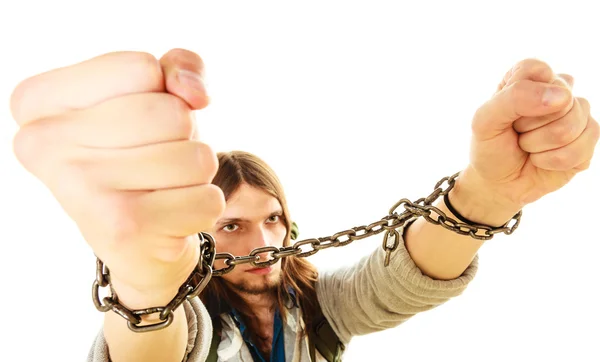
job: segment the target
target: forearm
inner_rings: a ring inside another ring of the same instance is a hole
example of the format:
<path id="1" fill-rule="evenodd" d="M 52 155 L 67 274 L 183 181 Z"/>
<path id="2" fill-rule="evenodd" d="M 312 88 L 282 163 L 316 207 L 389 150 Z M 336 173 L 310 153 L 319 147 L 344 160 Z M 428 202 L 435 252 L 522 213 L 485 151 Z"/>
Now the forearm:
<path id="1" fill-rule="evenodd" d="M 179 362 L 183 361 L 189 341 L 189 322 L 184 305 L 180 305 L 173 311 L 173 321 L 168 327 L 154 331 L 140 332 L 133 332 L 128 328 L 126 319 L 112 311 L 105 313 L 103 333 L 112 362 L 135 362 L 139 361 L 150 362 Z M 111 270 L 111 285 L 120 303 L 130 310 L 141 310 L 158 306 L 167 306 L 180 291 L 180 286 L 188 279 L 190 274 L 189 270 L 194 268 L 198 262 L 200 251 L 200 247 L 193 247 L 193 250 L 185 252 L 177 262 L 178 268 L 172 268 L 174 275 L 165 274 L 156 277 L 156 282 L 150 287 L 144 288 L 133 282 L 136 278 L 137 271 L 132 269 L 120 270 L 125 279 L 119 278 L 114 270 Z M 159 312 L 147 315 L 142 315 L 140 326 L 161 323 Z M 153 259 L 148 259 L 151 269 L 160 270 L 165 265 Z"/>
<path id="2" fill-rule="evenodd" d="M 188 327 L 187 320 L 183 306 L 179 306 L 174 312 L 173 322 L 167 327 L 156 331 L 140 332 L 134 332 L 129 329 L 125 319 L 112 311 L 106 312 L 104 320 L 104 335 L 112 362 L 182 362 L 185 353 L 188 339 Z M 143 309 L 152 306 L 166 306 L 179 291 L 176 286 L 162 292 L 142 291 L 132 288 L 115 278 L 112 282 L 121 303 L 132 310 Z M 142 321 L 140 326 L 159 323 L 159 313 L 142 316 Z"/>
<path id="3" fill-rule="evenodd" d="M 104 323 L 104 334 L 109 349 L 109 353 L 113 362 L 135 362 L 139 361 L 150 362 L 154 361 L 169 362 L 180 362 L 183 360 L 188 340 L 188 327 L 184 309 L 182 306 L 175 310 L 173 323 L 166 328 L 156 331 L 140 333 L 133 332 L 128 328 L 126 320 L 112 311 L 105 314 Z M 147 320 L 147 325 L 152 320 Z"/>
<path id="4" fill-rule="evenodd" d="M 423 273 L 435 279 L 442 280 L 449 280 L 459 277 L 471 263 L 478 251 L 485 241 L 458 234 L 439 225 L 435 225 L 420 217 L 409 227 L 405 234 L 405 245 L 413 260 Z M 511 206 L 498 204 L 482 187 L 459 177 L 456 182 L 455 186 L 448 195 L 452 205 L 461 215 L 474 222 L 492 226 L 501 226 L 517 213 L 518 209 Z M 440 196 L 434 205 L 450 217 L 460 222 L 448 209 Z M 432 217 L 438 217 L 433 212 Z"/>

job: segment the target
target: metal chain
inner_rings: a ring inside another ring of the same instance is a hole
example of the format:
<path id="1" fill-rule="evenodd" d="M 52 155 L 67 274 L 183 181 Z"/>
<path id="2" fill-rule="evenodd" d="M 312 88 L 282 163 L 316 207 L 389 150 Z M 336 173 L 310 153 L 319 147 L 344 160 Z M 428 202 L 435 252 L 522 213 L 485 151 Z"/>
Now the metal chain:
<path id="1" fill-rule="evenodd" d="M 250 264 L 254 267 L 265 267 L 275 264 L 282 258 L 290 256 L 301 257 L 311 256 L 323 249 L 348 245 L 354 241 L 373 236 L 386 231 L 382 246 L 386 252 L 386 267 L 389 262 L 390 254 L 397 249 L 402 238 L 401 230 L 417 218 L 423 216 L 428 222 L 438 225 L 462 235 L 468 235 L 475 239 L 488 240 L 498 233 L 512 234 L 520 222 L 521 210 L 502 226 L 496 228 L 484 225 L 472 225 L 458 222 L 446 215 L 443 211 L 432 205 L 435 200 L 448 193 L 454 187 L 459 171 L 451 176 L 442 178 L 435 186 L 433 191 L 428 197 L 419 199 L 413 202 L 404 198 L 393 205 L 388 214 L 381 219 L 368 225 L 355 227 L 337 233 L 331 236 L 301 240 L 290 246 L 278 248 L 273 246 L 262 247 L 255 249 L 247 256 L 234 256 L 229 253 L 217 253 L 215 260 L 224 260 L 226 267 L 213 270 L 213 276 L 221 276 L 230 272 L 238 265 L 245 264 Z M 259 262 L 262 253 L 270 253 L 270 260 Z M 311 250 L 301 250 L 304 245 L 310 245 Z M 406 210 L 399 214 L 396 212 L 402 206 Z M 449 185 L 444 189 L 440 187 L 445 181 Z M 438 215 L 435 219 L 430 216 L 433 211 Z M 516 221 L 513 225 L 509 226 L 512 220 Z"/>
<path id="2" fill-rule="evenodd" d="M 250 264 L 254 267 L 267 267 L 286 257 L 306 257 L 311 256 L 324 249 L 345 246 L 353 242 L 385 232 L 382 247 L 386 253 L 384 265 L 388 266 L 392 252 L 396 250 L 403 240 L 403 230 L 418 217 L 422 217 L 427 221 L 462 235 L 467 235 L 479 240 L 491 240 L 495 234 L 502 233 L 511 235 L 520 223 L 522 211 L 520 211 L 501 227 L 493 227 L 485 225 L 461 223 L 451 218 L 438 208 L 432 205 L 434 201 L 450 192 L 460 172 L 453 175 L 445 177 L 437 182 L 432 193 L 425 198 L 421 198 L 413 202 L 405 198 L 398 201 L 383 218 L 370 224 L 351 228 L 326 237 L 313 238 L 297 241 L 293 245 L 284 247 L 267 246 L 255 249 L 246 256 L 235 256 L 229 253 L 215 253 L 216 247 L 214 238 L 209 233 L 200 233 L 201 257 L 196 268 L 185 283 L 181 286 L 177 295 L 166 307 L 157 307 L 131 311 L 121 305 L 110 283 L 109 269 L 98 258 L 97 263 L 97 275 L 92 292 L 94 303 L 99 311 L 104 312 L 112 310 L 126 319 L 131 330 L 137 332 L 142 332 L 161 329 L 171 324 L 174 310 L 186 299 L 191 299 L 199 295 L 213 276 L 222 276 L 232 271 L 237 265 Z M 160 312 L 160 322 L 152 325 L 138 326 L 141 322 L 141 316 Z M 104 305 L 99 298 L 99 287 L 111 286 L 111 296 L 103 299 Z M 215 260 L 224 260 L 225 268 L 213 269 Z M 260 262 L 261 254 L 266 254 L 267 260 Z M 440 188 L 445 181 L 449 185 L 445 188 Z M 400 213 L 396 212 L 401 206 L 405 209 Z M 431 217 L 432 212 L 438 214 L 436 218 Z M 304 245 L 309 250 L 304 250 Z"/>
<path id="3" fill-rule="evenodd" d="M 179 307 L 186 299 L 192 299 L 198 296 L 208 283 L 212 276 L 212 267 L 216 255 L 215 242 L 213 237 L 207 233 L 199 233 L 201 250 L 201 256 L 195 269 L 179 289 L 177 295 L 164 307 L 155 307 L 132 311 L 120 304 L 117 296 L 110 282 L 110 274 L 109 270 L 99 258 L 97 258 L 97 266 L 96 279 L 93 284 L 92 293 L 93 301 L 97 309 L 102 312 L 113 311 L 126 319 L 129 329 L 135 332 L 144 332 L 158 330 L 167 327 L 172 323 L 175 309 Z M 160 313 L 159 317 L 161 321 L 153 324 L 139 326 L 142 321 L 141 316 Z M 110 286 L 111 295 L 100 300 L 99 293 L 99 287 Z"/>

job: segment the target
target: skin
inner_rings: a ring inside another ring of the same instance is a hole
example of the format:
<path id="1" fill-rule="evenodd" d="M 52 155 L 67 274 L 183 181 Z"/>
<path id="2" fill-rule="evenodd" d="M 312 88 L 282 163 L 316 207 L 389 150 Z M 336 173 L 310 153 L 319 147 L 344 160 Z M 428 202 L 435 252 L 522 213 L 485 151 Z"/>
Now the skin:
<path id="1" fill-rule="evenodd" d="M 220 189 L 210 184 L 218 167 L 216 155 L 206 143 L 199 141 L 203 133 L 195 127 L 192 110 L 205 108 L 209 101 L 203 82 L 203 64 L 198 54 L 175 48 L 158 60 L 149 54 L 136 52 L 111 53 L 31 77 L 20 83 L 11 95 L 11 111 L 20 128 L 14 139 L 15 155 L 22 165 L 45 184 L 76 224 L 95 254 L 110 267 L 114 288 L 123 304 L 135 309 L 166 305 L 196 265 L 200 253 L 196 232 L 212 230 L 225 241 L 218 246 L 222 250 L 244 255 L 256 245 L 281 245 L 278 227 L 263 223 L 273 201 L 250 190 L 242 191 L 227 204 Z M 470 162 L 463 171 L 449 197 L 458 212 L 476 222 L 500 226 L 524 206 L 562 187 L 578 173 L 588 168 L 600 135 L 598 123 L 591 117 L 587 101 L 571 95 L 572 77 L 557 77 L 547 64 L 536 60 L 524 60 L 508 72 L 492 98 L 478 109 L 473 118 Z M 431 224 L 420 218 L 406 232 L 405 243 L 414 261 L 426 275 L 443 280 L 456 278 L 464 272 L 483 243 Z M 178 308 L 172 325 L 156 332 L 136 333 L 129 331 L 123 318 L 110 311 L 105 314 L 104 332 L 113 361 L 181 361 L 187 344 L 187 326 L 183 308 Z M 240 295 L 255 305 L 261 321 L 273 320 L 265 311 L 273 303 L 256 290 L 265 290 L 276 281 L 278 272 L 265 277 L 248 276 L 241 269 L 227 278 L 241 290 Z M 228 217 L 247 217 L 248 242 L 235 242 L 234 232 L 226 236 L 214 228 L 226 212 Z M 552 101 L 544 96 L 551 90 L 566 93 Z M 273 329 L 260 324 L 259 331 L 268 333 Z M 151 323 L 157 316 L 144 317 L 144 323 Z M 255 205 L 260 211 L 247 209 L 248 205 Z M 448 211 L 438 202 L 439 209 Z"/>
<path id="2" fill-rule="evenodd" d="M 286 227 L 281 218 L 282 212 L 281 204 L 276 198 L 261 190 L 243 183 L 231 196 L 227 202 L 224 214 L 210 231 L 217 241 L 217 252 L 226 252 L 236 255 L 247 255 L 255 248 L 272 245 L 282 247 L 287 231 Z M 271 348 L 273 335 L 273 325 L 275 298 L 273 293 L 281 280 L 281 261 L 272 266 L 268 274 L 260 275 L 254 274 L 247 271 L 255 268 L 248 264 L 242 265 L 235 268 L 229 273 L 222 276 L 251 308 L 258 319 L 257 323 L 249 326 L 260 336 L 260 340 L 256 342 L 259 349 L 268 357 Z M 261 254 L 261 261 L 265 260 L 266 254 Z M 225 266 L 217 264 L 218 268 Z"/>
<path id="3" fill-rule="evenodd" d="M 211 228 L 224 210 L 225 202 L 222 190 L 210 184 L 218 168 L 216 154 L 204 143 L 199 141 L 200 134 L 196 131 L 192 110 L 204 108 L 209 102 L 202 81 L 203 65 L 199 55 L 176 48 L 158 60 L 150 54 L 137 52 L 113 52 L 28 78 L 17 85 L 11 97 L 11 112 L 20 128 L 14 138 L 13 148 L 16 156 L 23 166 L 46 185 L 67 213 L 77 224 L 84 238 L 96 254 L 111 270 L 113 286 L 122 304 L 132 309 L 167 305 L 196 266 L 200 252 L 196 233 Z M 134 333 L 129 330 L 124 319 L 112 312 L 105 313 L 104 332 L 113 361 L 182 361 L 187 342 L 188 328 L 183 308 L 177 308 L 170 327 L 151 333 Z M 156 323 L 158 315 L 143 316 L 143 324 Z M 180 77 L 179 69 L 195 75 L 195 79 Z"/>
<path id="4" fill-rule="evenodd" d="M 491 99 L 477 110 L 472 123 L 471 162 L 461 173 L 455 187 L 449 194 L 450 203 L 465 217 L 477 223 L 495 226 L 501 226 L 523 207 L 564 186 L 578 173 L 588 168 L 600 135 L 600 126 L 591 116 L 589 102 L 583 98 L 574 98 L 570 91 L 573 85 L 573 78 L 568 75 L 555 75 L 549 65 L 536 59 L 524 59 L 508 71 Z M 446 235 L 446 229 L 432 226 L 421 217 L 407 230 L 406 246 L 417 266 L 426 274 L 436 279 L 449 280 L 460 276 L 485 242 L 458 235 Z M 561 97 L 550 99 L 546 97 L 552 84 L 568 91 Z M 448 208 L 439 200 L 435 205 L 448 215 Z"/>

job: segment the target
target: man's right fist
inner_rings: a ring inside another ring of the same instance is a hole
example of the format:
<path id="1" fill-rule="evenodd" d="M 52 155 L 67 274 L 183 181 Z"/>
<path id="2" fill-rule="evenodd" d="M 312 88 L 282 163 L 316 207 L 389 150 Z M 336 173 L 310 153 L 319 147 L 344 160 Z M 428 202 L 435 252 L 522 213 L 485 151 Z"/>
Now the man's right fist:
<path id="1" fill-rule="evenodd" d="M 167 304 L 197 264 L 199 256 L 198 232 L 209 229 L 224 211 L 225 203 L 222 191 L 211 183 L 219 165 L 216 156 L 209 146 L 197 140 L 192 110 L 205 108 L 209 101 L 202 81 L 203 63 L 197 54 L 176 48 L 158 60 L 150 54 L 134 52 L 120 52 L 105 54 L 77 64 L 57 69 L 26 79 L 17 86 L 11 98 L 11 111 L 20 128 L 14 139 L 14 151 L 21 164 L 46 185 L 78 226 L 83 236 L 98 257 L 110 268 L 113 285 L 123 303 L 131 308 L 143 308 Z"/>

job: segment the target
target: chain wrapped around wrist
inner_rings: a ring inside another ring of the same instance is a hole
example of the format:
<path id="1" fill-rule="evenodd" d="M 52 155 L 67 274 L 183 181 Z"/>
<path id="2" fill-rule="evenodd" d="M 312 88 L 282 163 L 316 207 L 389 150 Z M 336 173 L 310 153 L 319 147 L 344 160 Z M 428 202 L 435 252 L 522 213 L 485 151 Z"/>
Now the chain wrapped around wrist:
<path id="1" fill-rule="evenodd" d="M 449 203 L 446 196 L 454 186 L 458 173 L 445 177 L 436 183 L 434 190 L 429 196 L 414 201 L 404 198 L 394 204 L 387 215 L 381 219 L 368 225 L 359 226 L 339 232 L 331 236 L 308 239 L 297 241 L 292 245 L 283 247 L 267 246 L 254 249 L 248 256 L 234 256 L 229 253 L 216 253 L 215 239 L 209 233 L 200 233 L 201 255 L 197 267 L 179 289 L 178 293 L 167 306 L 150 308 L 139 310 L 130 310 L 119 303 L 118 298 L 110 283 L 110 272 L 100 259 L 97 259 L 97 276 L 93 284 L 92 295 L 95 306 L 101 312 L 113 311 L 127 320 L 128 326 L 133 332 L 144 332 L 157 330 L 167 327 L 172 323 L 174 310 L 186 300 L 198 297 L 213 276 L 221 276 L 230 272 L 238 265 L 250 264 L 254 267 L 266 267 L 274 264 L 284 257 L 308 257 L 323 249 L 348 245 L 354 241 L 373 236 L 385 231 L 382 247 L 386 253 L 384 265 L 388 267 L 392 251 L 396 250 L 403 240 L 404 229 L 420 216 L 429 222 L 443 227 L 461 235 L 467 235 L 475 239 L 482 240 L 492 239 L 495 234 L 502 233 L 509 235 L 513 233 L 520 223 L 522 212 L 521 210 L 502 226 L 495 227 L 473 223 L 458 214 Z M 441 196 L 445 196 L 447 206 L 462 222 L 454 220 L 438 208 L 431 204 Z M 159 313 L 160 322 L 154 324 L 141 326 L 141 316 Z M 100 300 L 98 288 L 110 286 L 111 295 Z M 214 260 L 224 260 L 225 268 L 214 269 Z M 266 254 L 267 260 L 260 263 L 260 254 Z M 449 185 L 445 188 L 440 188 L 445 181 Z M 405 209 L 400 213 L 396 212 L 402 207 Z M 436 218 L 431 217 L 432 213 L 438 214 Z M 294 236 L 298 234 L 296 228 Z M 305 246 L 310 250 L 303 250 Z"/>
<path id="2" fill-rule="evenodd" d="M 191 299 L 197 297 L 206 286 L 212 277 L 212 269 L 216 253 L 214 237 L 207 233 L 199 233 L 200 240 L 201 256 L 195 269 L 179 289 L 177 294 L 165 307 L 155 307 L 136 310 L 130 310 L 124 306 L 119 302 L 118 297 L 111 284 L 110 273 L 108 269 L 98 257 L 97 262 L 96 279 L 93 284 L 92 293 L 94 304 L 99 311 L 104 312 L 111 310 L 125 319 L 130 330 L 137 332 L 145 332 L 158 330 L 167 327 L 172 323 L 174 314 L 172 313 L 187 299 Z M 140 326 L 142 321 L 141 317 L 149 314 L 159 313 L 160 322 L 148 325 Z M 99 287 L 110 287 L 111 295 L 100 300 L 99 291 Z"/>

